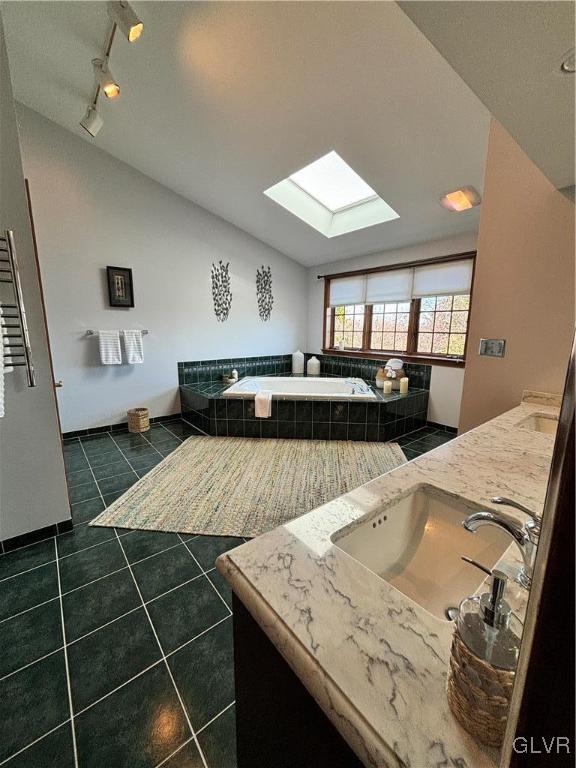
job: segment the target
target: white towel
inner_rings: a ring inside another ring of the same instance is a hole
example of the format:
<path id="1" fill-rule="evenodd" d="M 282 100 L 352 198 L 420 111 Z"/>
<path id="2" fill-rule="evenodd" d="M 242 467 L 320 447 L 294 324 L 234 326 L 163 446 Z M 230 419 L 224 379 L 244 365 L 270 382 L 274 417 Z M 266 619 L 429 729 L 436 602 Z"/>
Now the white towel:
<path id="1" fill-rule="evenodd" d="M 126 359 L 129 364 L 138 364 L 143 363 L 143 345 L 142 330 L 123 330 L 124 344 L 126 355 Z"/>
<path id="2" fill-rule="evenodd" d="M 118 365 L 122 363 L 120 341 L 120 334 L 118 330 L 98 330 L 99 341 L 100 357 L 102 365 Z"/>
<path id="3" fill-rule="evenodd" d="M 268 390 L 262 390 L 255 395 L 255 416 L 258 418 L 268 418 L 271 416 L 272 406 L 272 392 Z"/>

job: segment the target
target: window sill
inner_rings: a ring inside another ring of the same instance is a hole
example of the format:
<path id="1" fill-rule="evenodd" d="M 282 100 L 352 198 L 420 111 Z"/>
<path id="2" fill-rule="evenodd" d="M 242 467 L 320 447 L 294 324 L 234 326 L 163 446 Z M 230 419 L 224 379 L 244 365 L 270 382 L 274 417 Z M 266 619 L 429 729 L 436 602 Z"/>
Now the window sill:
<path id="1" fill-rule="evenodd" d="M 340 350 L 336 348 L 323 348 L 321 354 L 342 356 L 354 358 L 362 358 L 384 360 L 397 357 L 408 363 L 416 363 L 461 368 L 465 368 L 465 359 L 458 359 L 447 357 L 441 357 L 422 355 L 410 355 L 402 353 L 392 353 L 368 351 L 344 350 Z"/>

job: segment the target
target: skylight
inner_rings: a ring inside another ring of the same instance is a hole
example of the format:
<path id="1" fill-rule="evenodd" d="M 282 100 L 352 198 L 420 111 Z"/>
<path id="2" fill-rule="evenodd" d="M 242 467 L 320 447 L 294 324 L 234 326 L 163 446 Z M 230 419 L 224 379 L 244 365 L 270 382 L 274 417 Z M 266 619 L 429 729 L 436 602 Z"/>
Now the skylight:
<path id="1" fill-rule="evenodd" d="M 399 216 L 335 151 L 331 151 L 317 160 L 266 190 L 264 194 L 325 236 L 330 238 L 369 227 L 399 218 Z"/>
<path id="2" fill-rule="evenodd" d="M 349 207 L 377 198 L 377 194 L 334 150 L 289 177 L 290 180 L 333 213 L 337 212 Z"/>

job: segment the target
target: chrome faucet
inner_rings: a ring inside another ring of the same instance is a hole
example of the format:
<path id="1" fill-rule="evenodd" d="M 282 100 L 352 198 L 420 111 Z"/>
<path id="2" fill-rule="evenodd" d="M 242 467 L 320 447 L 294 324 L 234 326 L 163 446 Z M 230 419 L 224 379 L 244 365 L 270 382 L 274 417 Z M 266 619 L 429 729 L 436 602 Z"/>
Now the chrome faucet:
<path id="1" fill-rule="evenodd" d="M 473 533 L 485 525 L 491 525 L 499 528 L 507 533 L 519 548 L 523 561 L 523 565 L 517 575 L 516 580 L 527 589 L 531 587 L 534 563 L 540 532 L 540 519 L 532 511 L 512 500 L 498 496 L 491 499 L 492 503 L 510 506 L 523 512 L 531 518 L 523 524 L 511 517 L 498 511 L 481 511 L 468 516 L 462 523 L 464 528 Z"/>

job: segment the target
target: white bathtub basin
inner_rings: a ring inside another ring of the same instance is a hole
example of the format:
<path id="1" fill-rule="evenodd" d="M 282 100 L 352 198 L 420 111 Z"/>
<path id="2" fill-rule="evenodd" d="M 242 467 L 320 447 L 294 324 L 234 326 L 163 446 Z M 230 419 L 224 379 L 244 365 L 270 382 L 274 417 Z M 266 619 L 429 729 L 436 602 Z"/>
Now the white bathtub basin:
<path id="1" fill-rule="evenodd" d="M 480 508 L 463 498 L 456 499 L 431 486 L 419 486 L 413 492 L 384 508 L 375 517 L 373 513 L 364 521 L 350 525 L 332 535 L 332 542 L 430 613 L 441 619 L 446 619 L 445 610 L 450 607 L 457 607 L 462 599 L 475 593 L 485 578 L 479 570 L 460 559 L 463 554 L 491 569 L 510 544 L 510 539 L 502 530 L 489 526 L 481 527 L 474 535 L 462 528 L 462 520 Z"/>
<path id="2" fill-rule="evenodd" d="M 327 400 L 377 400 L 377 396 L 363 380 L 358 378 L 293 377 L 246 377 L 237 382 L 222 393 L 223 397 L 252 398 L 259 392 L 264 390 L 271 391 L 273 398 L 285 397 L 292 399 Z"/>

